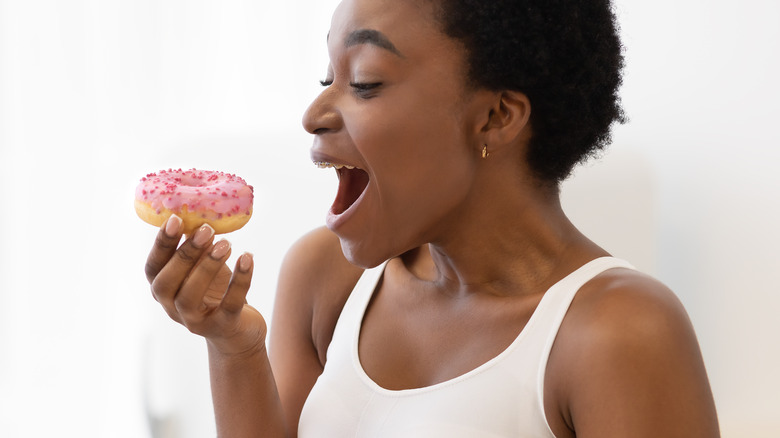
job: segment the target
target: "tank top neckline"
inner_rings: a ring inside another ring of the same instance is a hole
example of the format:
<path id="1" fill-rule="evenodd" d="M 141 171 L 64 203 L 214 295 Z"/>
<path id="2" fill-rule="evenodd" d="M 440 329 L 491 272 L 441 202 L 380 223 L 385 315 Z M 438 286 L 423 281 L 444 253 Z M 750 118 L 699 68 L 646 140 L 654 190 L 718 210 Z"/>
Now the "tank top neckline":
<path id="1" fill-rule="evenodd" d="M 565 276 L 547 289 L 528 321 L 515 338 L 505 349 L 492 358 L 471 370 L 452 378 L 430 385 L 421 387 L 396 390 L 387 389 L 378 384 L 366 373 L 359 360 L 359 340 L 362 323 L 369 301 L 376 291 L 379 280 L 383 275 L 388 260 L 368 271 L 371 276 L 362 286 L 369 289 L 370 293 L 364 293 L 360 305 L 360 311 L 353 332 L 351 340 L 351 358 L 352 364 L 357 374 L 364 384 L 375 393 L 390 397 L 401 397 L 422 394 L 450 386 L 471 378 L 489 370 L 508 356 L 521 344 L 523 340 L 533 329 L 541 315 L 554 299 L 555 291 L 561 289 L 565 285 L 576 281 L 578 277 L 589 274 L 592 268 L 605 263 L 604 268 L 598 270 L 585 280 L 585 283 L 602 272 L 612 268 L 623 267 L 632 268 L 632 266 L 620 259 L 610 256 L 604 256 L 590 260 Z"/>

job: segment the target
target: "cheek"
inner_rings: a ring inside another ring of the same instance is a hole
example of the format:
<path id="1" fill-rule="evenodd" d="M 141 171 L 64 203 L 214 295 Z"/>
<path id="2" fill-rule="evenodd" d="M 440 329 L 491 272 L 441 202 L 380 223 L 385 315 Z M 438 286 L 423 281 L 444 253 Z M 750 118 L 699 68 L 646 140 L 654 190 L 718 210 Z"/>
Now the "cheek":
<path id="1" fill-rule="evenodd" d="M 354 108 L 352 121 L 348 129 L 353 140 L 368 164 L 378 169 L 385 168 L 398 170 L 411 177 L 417 174 L 416 170 L 424 171 L 446 166 L 461 167 L 469 161 L 467 155 L 471 152 L 464 131 L 464 122 L 455 114 L 456 110 L 451 108 L 449 96 L 441 96 L 431 93 L 420 92 L 397 95 L 375 106 L 370 103 L 363 108 Z"/>
<path id="2" fill-rule="evenodd" d="M 407 113 L 397 115 L 401 123 L 387 123 L 377 124 L 371 141 L 367 136 L 360 138 L 366 140 L 364 156 L 373 173 L 383 212 L 396 220 L 413 221 L 433 221 L 460 202 L 468 194 L 474 172 L 474 161 L 458 125 L 449 115 L 433 113 L 421 114 Z"/>

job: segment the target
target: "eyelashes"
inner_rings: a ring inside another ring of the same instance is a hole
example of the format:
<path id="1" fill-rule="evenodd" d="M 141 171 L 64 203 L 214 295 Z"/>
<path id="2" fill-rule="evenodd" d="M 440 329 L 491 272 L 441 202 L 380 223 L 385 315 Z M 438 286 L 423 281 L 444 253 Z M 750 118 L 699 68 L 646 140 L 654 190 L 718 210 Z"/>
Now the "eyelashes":
<path id="1" fill-rule="evenodd" d="M 350 82 L 349 84 L 355 94 L 362 98 L 368 98 L 373 97 L 373 93 L 380 87 L 383 85 L 381 82 L 372 82 L 368 83 L 362 82 Z M 328 87 L 333 84 L 334 81 L 331 79 L 319 80 L 322 87 Z"/>
<path id="2" fill-rule="evenodd" d="M 349 85 L 357 92 L 365 92 L 373 90 L 377 88 L 383 84 L 379 83 L 367 83 L 353 82 Z"/>

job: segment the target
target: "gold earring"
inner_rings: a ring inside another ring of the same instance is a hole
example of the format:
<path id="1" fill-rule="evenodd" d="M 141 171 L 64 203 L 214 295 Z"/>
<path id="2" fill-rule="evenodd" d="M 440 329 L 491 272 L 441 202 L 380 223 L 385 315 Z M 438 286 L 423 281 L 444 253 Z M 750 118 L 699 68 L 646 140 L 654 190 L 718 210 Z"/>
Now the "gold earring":
<path id="1" fill-rule="evenodd" d="M 488 155 L 489 157 L 489 152 L 487 150 L 487 144 L 485 144 L 483 145 L 482 154 L 482 158 L 485 159 Z"/>

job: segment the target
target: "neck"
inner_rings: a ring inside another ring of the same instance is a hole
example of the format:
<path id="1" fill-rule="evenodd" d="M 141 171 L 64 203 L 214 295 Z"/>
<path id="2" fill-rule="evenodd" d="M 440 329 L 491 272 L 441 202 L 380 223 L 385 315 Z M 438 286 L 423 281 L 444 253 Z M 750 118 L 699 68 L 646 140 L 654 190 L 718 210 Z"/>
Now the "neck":
<path id="1" fill-rule="evenodd" d="M 590 259 L 607 254 L 584 237 L 567 218 L 561 207 L 557 189 L 529 185 L 521 189 L 475 191 L 476 195 L 449 224 L 442 224 L 441 231 L 428 245 L 430 257 L 423 251 L 415 259 L 418 267 L 425 266 L 426 277 L 434 282 L 438 288 L 447 293 L 456 295 L 482 293 L 504 296 L 543 292 L 555 282 Z"/>

